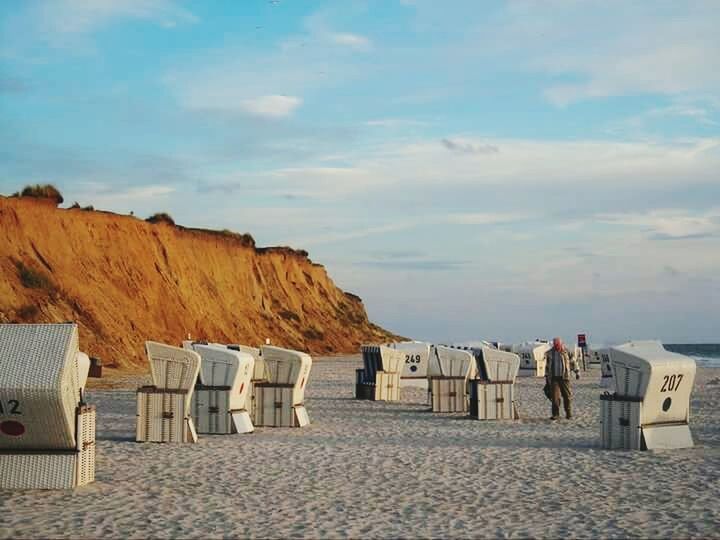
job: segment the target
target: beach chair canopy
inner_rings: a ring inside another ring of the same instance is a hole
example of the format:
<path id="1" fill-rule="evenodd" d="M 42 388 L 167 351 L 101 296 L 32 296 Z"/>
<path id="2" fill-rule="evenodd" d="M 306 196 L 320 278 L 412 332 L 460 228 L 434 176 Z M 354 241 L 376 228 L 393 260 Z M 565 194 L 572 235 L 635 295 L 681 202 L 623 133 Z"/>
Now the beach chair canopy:
<path id="1" fill-rule="evenodd" d="M 492 382 L 501 381 L 508 381 L 514 383 L 518 374 L 520 363 L 520 359 L 518 355 L 514 353 L 499 350 L 493 347 L 482 346 L 474 348 L 478 371 L 479 378 Z"/>
<path id="2" fill-rule="evenodd" d="M 250 354 L 254 358 L 253 380 L 262 380 L 267 378 L 266 373 L 266 367 L 259 348 L 238 344 L 231 344 L 226 346 L 229 349 L 238 351 Z"/>
<path id="3" fill-rule="evenodd" d="M 433 346 L 431 350 L 430 359 L 428 367 L 428 376 L 461 377 L 474 377 L 477 371 L 475 357 L 471 351 L 458 349 L 444 346 Z"/>
<path id="4" fill-rule="evenodd" d="M 150 365 L 153 383 L 157 388 L 192 391 L 198 378 L 201 362 L 201 356 L 195 351 L 151 341 L 147 341 L 145 345 Z"/>
<path id="5" fill-rule="evenodd" d="M 85 354 L 79 362 L 78 331 L 76 324 L 0 324 L 0 449 L 38 449 L 47 450 L 76 448 L 76 412 L 80 399 L 80 392 L 89 368 L 89 360 Z"/>
<path id="6" fill-rule="evenodd" d="M 202 384 L 208 386 L 225 386 L 230 388 L 230 409 L 241 409 L 245 408 L 253 372 L 254 360 L 250 354 L 229 349 L 223 345 L 203 345 L 195 344 L 194 349 L 201 357 L 200 379 Z"/>
<path id="7" fill-rule="evenodd" d="M 402 352 L 403 356 L 403 365 L 401 377 L 413 378 L 426 377 L 429 361 L 431 346 L 428 342 L 401 342 L 389 344 L 389 347 Z"/>
<path id="8" fill-rule="evenodd" d="M 277 384 L 288 384 L 293 386 L 293 404 L 299 404 L 303 402 L 304 396 L 304 391 L 307 385 L 312 364 L 312 359 L 308 354 L 297 351 L 271 346 L 263 346 L 261 350 L 261 354 L 266 366 L 266 371 L 267 379 L 270 383 Z"/>

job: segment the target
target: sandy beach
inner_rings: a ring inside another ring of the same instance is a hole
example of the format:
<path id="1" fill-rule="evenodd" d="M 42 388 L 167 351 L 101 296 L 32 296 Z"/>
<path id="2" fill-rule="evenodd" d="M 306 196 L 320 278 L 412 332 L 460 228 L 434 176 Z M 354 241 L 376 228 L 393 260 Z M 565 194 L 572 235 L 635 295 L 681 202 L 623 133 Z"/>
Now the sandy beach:
<path id="1" fill-rule="evenodd" d="M 696 445 L 695 449 L 655 453 L 599 450 L 599 369 L 593 369 L 574 385 L 576 418 L 552 424 L 540 379 L 519 379 L 517 389 L 522 420 L 514 423 L 479 422 L 459 415 L 435 415 L 428 412 L 425 390 L 403 389 L 403 403 L 354 401 L 354 370 L 362 364 L 359 356 L 315 359 L 306 404 L 313 424 L 305 429 L 258 429 L 251 435 L 205 436 L 195 445 L 139 444 L 134 442 L 135 406 L 134 388 L 145 380 L 128 377 L 117 383 L 124 388 L 90 390 L 90 400 L 98 409 L 96 482 L 73 491 L 0 491 L 0 538 L 106 537 L 115 538 L 327 537 L 332 538 L 419 537 L 720 537 L 720 369 L 700 368 L 692 397 L 691 428 Z"/>

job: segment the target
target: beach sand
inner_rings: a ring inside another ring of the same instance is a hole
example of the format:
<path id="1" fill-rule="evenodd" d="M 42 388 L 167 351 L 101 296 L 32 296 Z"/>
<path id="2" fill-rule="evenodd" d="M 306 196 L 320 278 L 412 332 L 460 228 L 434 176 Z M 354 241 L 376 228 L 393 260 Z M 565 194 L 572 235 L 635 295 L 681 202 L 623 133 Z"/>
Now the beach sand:
<path id="1" fill-rule="evenodd" d="M 73 491 L 0 491 L 0 537 L 205 538 L 236 537 L 328 537 L 332 538 L 421 537 L 720 537 L 720 369 L 700 368 L 692 398 L 691 426 L 696 448 L 664 452 L 603 451 L 599 445 L 599 369 L 590 370 L 575 386 L 575 419 L 551 423 L 540 379 L 519 379 L 517 386 L 521 422 L 481 422 L 461 416 L 428 413 L 425 390 L 404 389 L 401 404 L 353 400 L 355 369 L 362 366 L 359 356 L 315 360 L 306 399 L 312 425 L 303 429 L 258 429 L 251 435 L 203 436 L 196 445 L 135 444 L 135 386 L 148 381 L 126 376 L 119 385 L 126 389 L 91 389 L 90 400 L 98 409 L 96 482 Z"/>

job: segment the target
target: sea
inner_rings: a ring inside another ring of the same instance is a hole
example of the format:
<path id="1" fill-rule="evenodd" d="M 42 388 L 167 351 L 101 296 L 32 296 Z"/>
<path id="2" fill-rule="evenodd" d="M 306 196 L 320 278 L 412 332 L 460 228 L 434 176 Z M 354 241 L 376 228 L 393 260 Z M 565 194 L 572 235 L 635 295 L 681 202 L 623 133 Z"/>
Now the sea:
<path id="1" fill-rule="evenodd" d="M 699 367 L 720 367 L 720 344 L 663 344 L 667 350 L 688 356 L 693 357 Z"/>

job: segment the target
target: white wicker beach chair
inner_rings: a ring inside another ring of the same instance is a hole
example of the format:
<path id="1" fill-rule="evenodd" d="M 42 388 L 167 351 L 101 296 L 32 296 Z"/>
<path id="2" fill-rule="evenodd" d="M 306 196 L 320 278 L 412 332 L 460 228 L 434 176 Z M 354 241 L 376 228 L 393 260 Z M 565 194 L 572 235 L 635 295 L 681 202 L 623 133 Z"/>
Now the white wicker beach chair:
<path id="1" fill-rule="evenodd" d="M 308 354 L 296 351 L 269 346 L 263 346 L 261 352 L 266 368 L 267 382 L 262 382 L 255 385 L 257 403 L 255 409 L 254 425 L 259 426 L 286 427 L 301 427 L 309 424 L 309 418 L 304 405 L 304 394 L 308 381 L 312 364 L 312 359 Z"/>
<path id="2" fill-rule="evenodd" d="M 194 349 L 202 358 L 200 374 L 201 385 L 196 386 L 192 401 L 193 416 L 198 433 L 224 434 L 237 433 L 248 433 L 253 431 L 253 425 L 250 416 L 251 379 L 253 374 L 254 360 L 250 354 L 229 349 L 223 345 L 204 345 L 194 344 Z"/>
<path id="3" fill-rule="evenodd" d="M 469 415 L 481 420 L 511 420 L 519 418 L 519 413 L 516 405 L 514 387 L 520 364 L 520 359 L 517 354 L 504 351 L 488 346 L 482 346 L 473 348 L 477 364 L 477 377 L 469 381 Z"/>
<path id="4" fill-rule="evenodd" d="M 432 346 L 428 368 L 428 375 L 432 412 L 466 412 L 468 409 L 467 382 L 469 378 L 474 378 L 477 371 L 475 357 L 471 351 L 442 346 Z"/>
<path id="5" fill-rule="evenodd" d="M 695 359 L 668 351 L 657 341 L 635 341 L 608 349 L 615 383 L 615 393 L 601 395 L 601 435 L 603 448 L 639 449 L 646 450 L 688 448 L 694 445 L 689 427 L 690 399 L 696 373 Z"/>
<path id="6" fill-rule="evenodd" d="M 95 409 L 82 403 L 81 391 L 87 377 L 89 358 L 78 350 L 78 330 L 75 324 L 0 324 L 0 488 L 15 489 L 57 489 L 70 488 L 92 482 L 94 478 Z"/>
<path id="7" fill-rule="evenodd" d="M 400 380 L 406 356 L 403 351 L 385 345 L 362 345 L 361 349 L 364 368 L 356 371 L 356 398 L 387 401 L 400 401 Z"/>
<path id="8" fill-rule="evenodd" d="M 201 362 L 200 356 L 197 352 L 156 342 L 148 341 L 145 345 L 151 369 L 153 386 L 140 387 L 137 393 L 137 418 L 136 441 L 141 442 L 197 442 L 197 435 L 193 420 L 190 414 L 193 390 L 198 379 Z"/>

